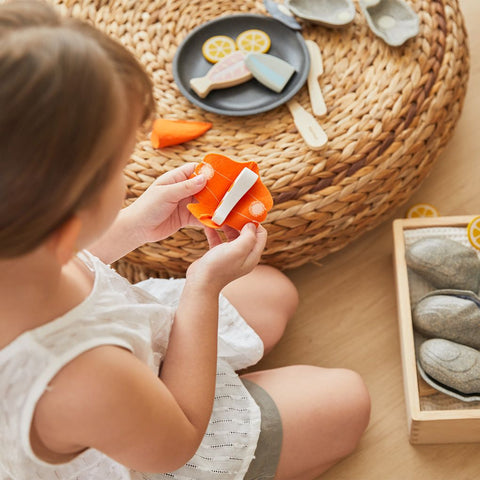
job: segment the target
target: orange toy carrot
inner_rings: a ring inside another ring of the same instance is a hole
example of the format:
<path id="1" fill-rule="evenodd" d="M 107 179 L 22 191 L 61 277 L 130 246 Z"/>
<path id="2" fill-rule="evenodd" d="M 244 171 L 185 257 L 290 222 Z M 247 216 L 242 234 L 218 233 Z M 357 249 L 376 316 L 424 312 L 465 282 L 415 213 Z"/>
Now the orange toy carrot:
<path id="1" fill-rule="evenodd" d="M 253 161 L 245 162 L 238 162 L 219 154 L 210 153 L 206 155 L 202 162 L 198 164 L 192 176 L 203 174 L 207 179 L 206 187 L 194 196 L 198 202 L 187 205 L 188 210 L 205 225 L 212 228 L 220 228 L 224 223 L 240 231 L 246 223 L 253 222 L 258 224 L 265 220 L 268 212 L 273 207 L 273 200 L 268 190 L 259 177 L 254 184 L 238 202 L 228 215 L 222 225 L 218 225 L 211 220 L 213 216 L 223 198 L 243 169 L 248 168 L 258 175 L 259 171 L 258 165 Z"/>
<path id="2" fill-rule="evenodd" d="M 151 138 L 152 146 L 155 148 L 161 148 L 186 142 L 200 136 L 212 127 L 212 123 L 208 122 L 179 120 L 157 119 L 154 123 Z"/>

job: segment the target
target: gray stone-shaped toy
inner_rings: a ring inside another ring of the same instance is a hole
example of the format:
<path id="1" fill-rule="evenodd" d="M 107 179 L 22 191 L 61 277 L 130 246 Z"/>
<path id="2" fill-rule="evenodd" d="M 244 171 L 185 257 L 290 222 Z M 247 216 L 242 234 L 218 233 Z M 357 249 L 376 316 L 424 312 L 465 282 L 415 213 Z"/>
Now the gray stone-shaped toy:
<path id="1" fill-rule="evenodd" d="M 480 298 L 472 292 L 456 290 L 438 290 L 425 295 L 414 308 L 412 317 L 414 327 L 420 334 L 430 337 L 437 337 L 449 340 L 475 348 L 480 350 Z"/>
<path id="2" fill-rule="evenodd" d="M 285 0 L 285 4 L 290 11 L 298 17 L 313 23 L 320 24 L 327 27 L 341 27 L 353 22 L 355 15 L 355 6 L 352 0 Z"/>
<path id="3" fill-rule="evenodd" d="M 480 400 L 480 352 L 470 347 L 446 340 L 442 339 L 431 339 L 422 343 L 420 348 L 419 363 L 419 371 L 426 382 L 435 388 L 447 394 L 465 401 L 469 401 Z"/>
<path id="4" fill-rule="evenodd" d="M 480 261 L 475 251 L 465 246 L 458 242 L 448 239 L 431 237 L 416 241 L 406 250 L 406 260 L 407 266 L 423 277 L 438 289 L 450 289 L 469 290 L 474 292 L 478 292 L 480 284 Z"/>
<path id="5" fill-rule="evenodd" d="M 409 290 L 410 294 L 410 301 L 412 310 L 424 296 L 431 292 L 436 290 L 434 286 L 421 276 L 411 269 L 409 267 L 407 270 Z"/>
<path id="6" fill-rule="evenodd" d="M 359 0 L 360 6 L 369 26 L 373 32 L 388 44 L 392 46 L 399 46 L 419 33 L 419 19 L 417 15 L 407 3 L 403 0 Z"/>

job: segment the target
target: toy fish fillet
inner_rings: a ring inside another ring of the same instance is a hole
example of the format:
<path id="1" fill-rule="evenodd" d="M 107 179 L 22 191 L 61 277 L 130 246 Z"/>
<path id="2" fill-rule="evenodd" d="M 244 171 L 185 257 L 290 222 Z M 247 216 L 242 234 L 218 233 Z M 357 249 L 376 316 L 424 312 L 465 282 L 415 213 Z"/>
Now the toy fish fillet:
<path id="1" fill-rule="evenodd" d="M 269 54 L 255 53 L 249 53 L 246 57 L 245 62 L 246 66 L 252 73 L 255 78 L 261 83 L 270 89 L 278 93 L 282 91 L 296 70 L 294 67 L 287 62 L 279 58 Z"/>
<path id="2" fill-rule="evenodd" d="M 219 154 L 210 153 L 206 155 L 202 162 L 197 165 L 193 175 L 203 174 L 207 179 L 206 187 L 194 196 L 199 203 L 188 203 L 187 207 L 191 213 L 205 225 L 211 228 L 219 228 L 225 224 L 239 230 L 247 223 L 252 222 L 258 224 L 265 220 L 268 212 L 273 206 L 273 200 L 268 190 L 260 179 L 258 166 L 255 161 L 239 162 Z"/>
<path id="3" fill-rule="evenodd" d="M 252 73 L 247 68 L 245 64 L 245 55 L 240 51 L 235 51 L 221 60 L 212 67 L 210 69 L 204 77 L 198 77 L 190 79 L 190 86 L 200 98 L 205 98 L 211 90 L 231 87 L 245 82 L 249 80 L 253 77 Z"/>

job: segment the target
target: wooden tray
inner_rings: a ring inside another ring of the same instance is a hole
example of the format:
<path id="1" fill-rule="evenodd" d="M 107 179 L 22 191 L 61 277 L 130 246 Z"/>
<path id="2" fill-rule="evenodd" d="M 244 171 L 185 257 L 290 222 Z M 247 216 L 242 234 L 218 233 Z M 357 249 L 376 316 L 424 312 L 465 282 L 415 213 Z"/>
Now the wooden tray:
<path id="1" fill-rule="evenodd" d="M 444 217 L 394 220 L 393 224 L 394 244 L 394 260 L 396 280 L 398 317 L 402 362 L 405 398 L 406 404 L 409 440 L 413 444 L 459 443 L 480 441 L 480 402 L 463 402 L 437 391 L 425 383 L 418 374 L 416 363 L 415 345 L 411 311 L 410 294 L 405 255 L 405 232 L 412 229 L 456 227 L 465 228 L 473 217 L 468 215 L 458 217 Z"/>

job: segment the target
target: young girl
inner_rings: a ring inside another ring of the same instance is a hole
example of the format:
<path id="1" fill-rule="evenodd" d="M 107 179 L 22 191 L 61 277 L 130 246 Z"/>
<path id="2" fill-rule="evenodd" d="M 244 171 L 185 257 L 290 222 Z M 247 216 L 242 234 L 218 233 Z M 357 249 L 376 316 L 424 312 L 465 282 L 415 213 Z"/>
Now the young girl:
<path id="1" fill-rule="evenodd" d="M 248 223 L 239 233 L 226 230 L 229 241 L 222 244 L 212 230 L 207 232 L 212 248 L 189 267 L 185 280 L 150 280 L 134 287 L 106 265 L 143 243 L 161 240 L 182 227 L 196 223 L 185 207 L 207 182 L 201 176 L 189 179 L 195 165 L 187 164 L 160 177 L 136 202 L 121 211 L 125 191 L 122 171 L 134 146 L 136 130 L 152 113 L 154 103 L 150 81 L 138 63 L 124 48 L 88 25 L 58 16 L 52 8 L 40 3 L 21 1 L 0 4 L 0 478 L 5 480 L 66 479 L 88 480 L 153 479 L 313 479 L 354 449 L 369 420 L 369 398 L 362 380 L 352 371 L 304 366 L 287 367 L 238 376 L 235 372 L 257 362 L 277 342 L 297 304 L 297 293 L 287 278 L 276 269 L 257 265 L 266 241 L 266 230 Z"/>

